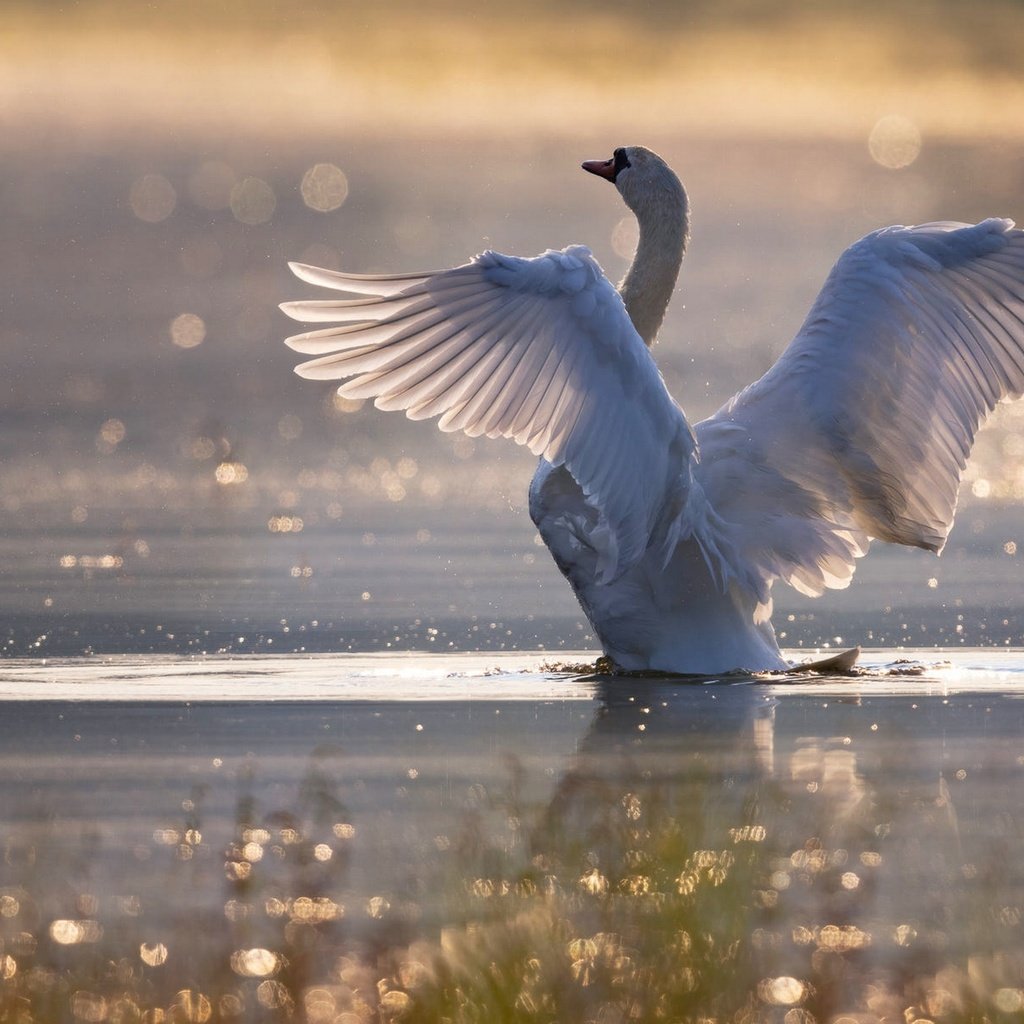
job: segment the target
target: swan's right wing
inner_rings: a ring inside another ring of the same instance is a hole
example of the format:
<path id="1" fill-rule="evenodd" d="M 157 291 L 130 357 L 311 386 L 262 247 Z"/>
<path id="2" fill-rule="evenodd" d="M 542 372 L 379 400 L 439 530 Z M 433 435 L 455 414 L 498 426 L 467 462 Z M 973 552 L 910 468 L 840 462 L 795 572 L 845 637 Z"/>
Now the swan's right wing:
<path id="1" fill-rule="evenodd" d="M 887 228 L 868 235 L 847 250 L 834 267 L 799 334 L 769 372 L 696 428 L 701 454 L 700 480 L 717 512 L 732 525 L 732 546 L 767 579 L 782 578 L 809 595 L 847 584 L 870 537 L 940 551 L 952 524 L 960 479 L 978 427 L 997 403 L 1024 393 L 1024 234 L 1009 221 L 992 219 L 976 225 L 941 223 Z"/>
<path id="2" fill-rule="evenodd" d="M 355 276 L 294 264 L 291 269 L 306 282 L 366 297 L 358 299 L 287 302 L 281 308 L 296 320 L 333 322 L 334 326 L 290 337 L 286 343 L 298 351 L 319 357 L 297 366 L 299 375 L 316 379 L 345 379 L 338 393 L 351 398 L 373 398 L 378 409 L 404 410 L 411 419 L 438 417 L 441 430 L 513 439 L 555 465 L 565 465 L 599 513 L 598 526 L 589 540 L 598 552 L 598 581 L 611 582 L 643 556 L 657 528 L 657 544 L 667 546 L 686 530 L 685 511 L 694 443 L 690 429 L 631 322 L 619 296 L 587 249 L 577 246 L 525 260 L 488 251 L 462 267 L 436 273 L 390 277 Z"/>

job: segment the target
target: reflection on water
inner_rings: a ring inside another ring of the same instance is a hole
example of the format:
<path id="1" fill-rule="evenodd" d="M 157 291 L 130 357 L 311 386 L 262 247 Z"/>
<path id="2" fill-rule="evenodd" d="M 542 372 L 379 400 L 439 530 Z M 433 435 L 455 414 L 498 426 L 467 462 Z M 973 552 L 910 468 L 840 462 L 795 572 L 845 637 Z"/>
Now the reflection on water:
<path id="1" fill-rule="evenodd" d="M 0 1019 L 109 1021 L 304 1020 L 317 1021 L 738 1021 L 821 1022 L 1007 1020 L 1024 1010 L 1023 894 L 1018 850 L 1024 828 L 1024 703 L 1017 692 L 958 692 L 926 680 L 890 693 L 865 683 L 821 687 L 696 686 L 620 680 L 595 686 L 590 697 L 273 704 L 8 703 L 0 723 Z"/>

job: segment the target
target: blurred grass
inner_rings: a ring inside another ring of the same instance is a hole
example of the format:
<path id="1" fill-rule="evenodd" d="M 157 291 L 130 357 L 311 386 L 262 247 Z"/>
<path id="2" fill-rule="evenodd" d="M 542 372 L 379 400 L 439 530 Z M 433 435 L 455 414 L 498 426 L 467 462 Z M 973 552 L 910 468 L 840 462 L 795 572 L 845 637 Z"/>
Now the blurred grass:
<path id="1" fill-rule="evenodd" d="M 8 128 L 38 129 L 42 121 L 73 122 L 78 131 L 121 131 L 172 125 L 196 131 L 223 129 L 281 134 L 329 128 L 411 132 L 462 131 L 500 134 L 512 128 L 537 130 L 679 130 L 770 135 L 863 135 L 878 117 L 895 110 L 913 119 L 924 131 L 947 137 L 1015 136 L 1023 132 L 1024 81 L 1020 57 L 1024 43 L 1024 4 L 1006 1 L 969 4 L 938 0 L 902 3 L 652 3 L 630 6 L 578 2 L 517 4 L 446 2 L 425 5 L 396 0 L 368 7 L 351 2 L 289 5 L 271 0 L 210 5 L 188 0 L 180 4 L 82 3 L 65 6 L 25 2 L 9 5 L 0 39 L 0 90 L 9 97 L 2 118 Z"/>

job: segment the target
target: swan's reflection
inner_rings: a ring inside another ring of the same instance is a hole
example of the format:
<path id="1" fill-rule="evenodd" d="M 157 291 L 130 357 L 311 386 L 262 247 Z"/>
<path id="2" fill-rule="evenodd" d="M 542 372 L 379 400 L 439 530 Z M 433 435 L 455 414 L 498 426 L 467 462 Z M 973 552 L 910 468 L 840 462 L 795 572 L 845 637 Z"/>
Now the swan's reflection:
<path id="1" fill-rule="evenodd" d="M 112 758 L 107 712 L 68 707 L 59 727 L 75 734 L 74 756 L 56 757 L 54 720 L 3 722 L 0 889 L 0 1014 L 18 1006 L 19 1019 L 125 1020 L 129 1004 L 146 1020 L 273 1019 L 303 1014 L 308 1020 L 778 1020 L 786 1024 L 855 1019 L 961 1020 L 1024 1011 L 1024 944 L 1020 940 L 1024 886 L 1016 850 L 1024 828 L 1020 787 L 1022 710 L 1015 700 L 814 698 L 739 685 L 704 686 L 618 679 L 598 686 L 595 703 L 453 703 L 289 708 L 148 710 L 115 735 L 122 753 Z"/>
<path id="2" fill-rule="evenodd" d="M 1018 767 L 1020 712 L 1006 702 L 1007 722 L 994 727 L 993 710 L 977 703 L 951 710 L 949 701 L 840 702 L 768 697 L 756 686 L 701 687 L 615 680 L 600 687 L 600 707 L 530 839 L 534 858 L 564 881 L 575 879 L 577 890 L 569 919 L 578 931 L 609 922 L 632 963 L 625 1002 L 656 1019 L 658 1013 L 730 1019 L 747 1011 L 794 1021 L 891 1018 L 958 1019 L 997 1005 L 1017 1005 L 1023 961 L 1015 934 L 1021 913 L 991 901 L 994 889 L 1020 892 L 1016 869 L 998 866 L 987 815 L 1021 822 L 1019 794 L 1012 809 L 986 785 L 966 785 L 979 766 L 995 776 Z M 970 799 L 977 832 L 965 839 L 954 804 Z M 982 754 L 974 746 L 979 727 L 991 745 Z M 988 885 L 978 886 L 980 861 L 987 862 Z M 594 977 L 593 957 L 580 969 Z"/>

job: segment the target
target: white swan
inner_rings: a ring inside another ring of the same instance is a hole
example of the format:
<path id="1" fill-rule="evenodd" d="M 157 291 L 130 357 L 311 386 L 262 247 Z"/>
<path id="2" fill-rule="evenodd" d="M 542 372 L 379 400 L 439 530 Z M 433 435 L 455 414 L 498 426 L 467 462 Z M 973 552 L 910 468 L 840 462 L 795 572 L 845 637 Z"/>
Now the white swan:
<path id="1" fill-rule="evenodd" d="M 696 673 L 785 668 L 770 620 L 772 584 L 779 578 L 810 596 L 846 586 L 872 538 L 940 551 L 953 522 L 959 480 L 977 428 L 996 403 L 1024 392 L 1024 233 L 1007 220 L 884 228 L 861 239 L 840 256 L 795 340 L 766 374 L 693 429 L 669 393 L 648 350 L 662 321 L 688 237 L 688 202 L 678 178 L 655 153 L 637 145 L 582 166 L 613 183 L 640 223 L 635 260 L 617 292 L 586 248 L 578 245 L 526 259 L 486 252 L 454 270 L 393 276 L 351 275 L 291 263 L 298 278 L 362 298 L 285 303 L 281 309 L 297 320 L 335 325 L 288 338 L 291 348 L 318 357 L 296 368 L 304 378 L 348 379 L 339 392 L 418 419 L 439 416 L 440 429 L 513 439 L 542 457 L 530 489 L 530 514 L 608 654 L 621 668 Z"/>

